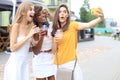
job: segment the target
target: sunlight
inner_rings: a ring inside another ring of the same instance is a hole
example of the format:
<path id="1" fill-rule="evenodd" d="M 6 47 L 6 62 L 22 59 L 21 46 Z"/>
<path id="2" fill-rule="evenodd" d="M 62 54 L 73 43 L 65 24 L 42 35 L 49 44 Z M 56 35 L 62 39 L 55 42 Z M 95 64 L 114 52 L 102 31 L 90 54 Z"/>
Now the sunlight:
<path id="1" fill-rule="evenodd" d="M 89 0 L 89 3 L 91 7 L 95 6 L 99 7 L 98 6 L 102 8 L 105 16 L 105 18 L 120 18 L 120 13 L 119 9 L 120 7 L 119 0 L 98 0 L 100 1 L 96 0 Z M 79 17 L 80 8 L 82 5 L 84 1 L 85 0 L 76 0 L 78 1 L 71 0 L 71 10 L 75 12 L 75 14 Z"/>

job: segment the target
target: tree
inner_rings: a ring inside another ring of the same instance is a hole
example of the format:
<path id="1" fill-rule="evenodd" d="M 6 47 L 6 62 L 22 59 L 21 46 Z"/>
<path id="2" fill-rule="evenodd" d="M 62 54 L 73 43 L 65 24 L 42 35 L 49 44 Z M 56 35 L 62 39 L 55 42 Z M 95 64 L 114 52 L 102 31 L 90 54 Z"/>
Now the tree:
<path id="1" fill-rule="evenodd" d="M 91 14 L 89 3 L 89 0 L 84 0 L 84 3 L 80 9 L 80 13 L 78 14 L 80 14 L 80 18 L 82 22 L 88 22 L 98 17 L 96 16 Z M 105 24 L 103 20 L 102 22 L 97 25 L 99 27 L 105 27 Z"/>
<path id="2" fill-rule="evenodd" d="M 89 14 L 90 10 L 88 0 L 84 0 L 84 3 L 80 9 L 80 19 L 84 22 L 88 22 Z"/>

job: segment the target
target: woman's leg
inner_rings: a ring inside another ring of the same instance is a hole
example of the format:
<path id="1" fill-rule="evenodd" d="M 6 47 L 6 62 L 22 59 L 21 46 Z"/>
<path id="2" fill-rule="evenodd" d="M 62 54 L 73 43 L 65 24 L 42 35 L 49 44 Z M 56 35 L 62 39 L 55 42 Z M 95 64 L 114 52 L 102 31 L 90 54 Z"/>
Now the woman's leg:
<path id="1" fill-rule="evenodd" d="M 54 74 L 53 76 L 48 77 L 48 80 L 55 80 Z"/>
<path id="2" fill-rule="evenodd" d="M 74 80 L 83 80 L 83 73 L 81 69 L 79 64 L 77 62 L 74 72 Z"/>
<path id="3" fill-rule="evenodd" d="M 46 78 L 36 78 L 36 80 L 46 80 Z"/>
<path id="4" fill-rule="evenodd" d="M 49 79 L 47 80 L 55 80 L 54 74 L 53 76 L 46 77 Z M 36 80 L 46 80 L 46 78 L 36 78 Z"/>
<path id="5" fill-rule="evenodd" d="M 74 80 L 83 80 L 83 74 L 79 64 L 77 62 L 75 67 L 74 74 Z M 71 61 L 62 65 L 59 66 L 59 68 L 62 68 L 73 69 L 73 68 L 75 64 L 75 60 Z"/>

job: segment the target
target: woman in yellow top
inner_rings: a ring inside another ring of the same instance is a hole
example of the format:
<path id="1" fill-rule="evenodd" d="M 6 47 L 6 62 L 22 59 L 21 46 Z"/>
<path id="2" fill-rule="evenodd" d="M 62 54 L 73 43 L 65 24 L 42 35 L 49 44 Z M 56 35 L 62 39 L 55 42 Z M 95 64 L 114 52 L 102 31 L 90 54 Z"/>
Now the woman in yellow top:
<path id="1" fill-rule="evenodd" d="M 103 20 L 104 18 L 101 8 L 100 10 L 99 8 L 97 12 L 100 14 L 96 15 L 99 17 L 87 23 L 83 23 L 74 21 L 70 21 L 70 16 L 68 8 L 66 5 L 63 4 L 59 6 L 56 11 L 55 14 L 53 21 L 53 29 L 52 33 L 53 39 L 53 53 L 55 54 L 57 53 L 58 58 L 58 62 L 59 68 L 64 68 L 73 69 L 74 63 L 75 63 L 76 55 L 77 39 L 77 32 L 78 30 L 82 30 L 88 28 L 90 28 L 94 26 Z M 83 77 L 82 72 L 80 67 L 77 62 L 74 73 L 74 80 L 83 80 Z M 63 32 L 63 34 L 62 35 L 58 34 L 56 34 L 56 32 L 58 28 L 62 30 Z M 57 64 L 57 60 L 55 55 L 54 63 Z"/>

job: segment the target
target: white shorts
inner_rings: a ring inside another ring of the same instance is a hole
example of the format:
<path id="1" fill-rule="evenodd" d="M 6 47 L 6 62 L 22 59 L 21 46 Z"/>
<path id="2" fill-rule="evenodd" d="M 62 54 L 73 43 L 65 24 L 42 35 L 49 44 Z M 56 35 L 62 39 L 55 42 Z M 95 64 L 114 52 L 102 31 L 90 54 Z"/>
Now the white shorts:
<path id="1" fill-rule="evenodd" d="M 55 66 L 53 62 L 53 54 L 51 53 L 46 53 L 42 52 L 39 54 L 34 56 L 32 65 L 33 67 L 33 74 L 35 78 L 43 78 L 48 77 L 54 75 L 55 75 Z"/>

